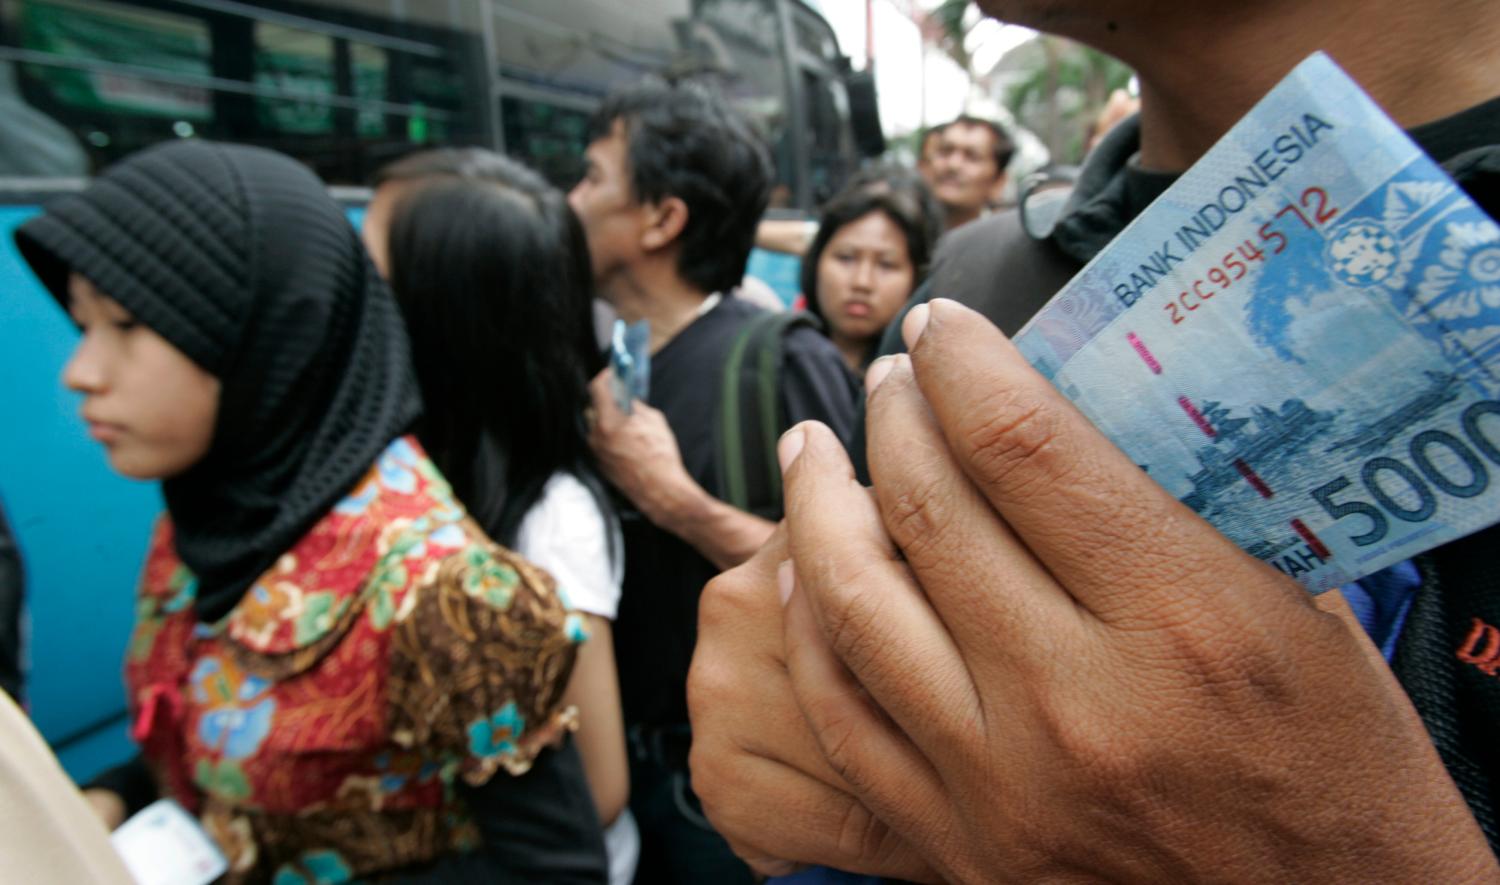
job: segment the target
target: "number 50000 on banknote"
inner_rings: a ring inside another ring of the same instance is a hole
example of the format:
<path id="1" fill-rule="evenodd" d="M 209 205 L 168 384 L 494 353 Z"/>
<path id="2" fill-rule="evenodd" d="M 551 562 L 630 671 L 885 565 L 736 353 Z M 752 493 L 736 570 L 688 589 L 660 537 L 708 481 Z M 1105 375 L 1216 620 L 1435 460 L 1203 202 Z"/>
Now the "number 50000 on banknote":
<path id="1" fill-rule="evenodd" d="M 1015 339 L 1022 352 L 1154 479 L 1246 550 L 1320 593 L 1500 520 L 1500 229 L 1329 59 L 1319 53 L 1300 65 L 1046 306 Z"/>

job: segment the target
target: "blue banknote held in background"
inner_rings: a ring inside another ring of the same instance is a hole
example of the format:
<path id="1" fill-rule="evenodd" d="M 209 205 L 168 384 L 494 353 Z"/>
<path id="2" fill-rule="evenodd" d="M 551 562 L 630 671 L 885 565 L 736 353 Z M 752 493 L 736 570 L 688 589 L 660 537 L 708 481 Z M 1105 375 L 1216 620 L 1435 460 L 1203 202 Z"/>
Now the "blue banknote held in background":
<path id="1" fill-rule="evenodd" d="M 1023 354 L 1156 481 L 1246 550 L 1319 593 L 1500 521 L 1500 229 L 1330 59 L 1319 53 L 1301 64 L 1047 305 L 1015 339 Z"/>
<path id="2" fill-rule="evenodd" d="M 649 324 L 645 319 L 630 325 L 617 318 L 613 327 L 610 350 L 611 390 L 617 405 L 624 414 L 631 414 L 634 400 L 645 400 L 649 392 L 650 371 Z"/>

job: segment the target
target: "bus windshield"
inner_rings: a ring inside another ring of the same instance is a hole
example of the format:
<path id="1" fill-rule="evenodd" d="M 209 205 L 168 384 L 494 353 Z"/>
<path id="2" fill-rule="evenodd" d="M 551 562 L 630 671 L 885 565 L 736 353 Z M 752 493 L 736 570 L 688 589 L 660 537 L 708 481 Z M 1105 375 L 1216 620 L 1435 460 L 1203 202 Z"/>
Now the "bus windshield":
<path id="1" fill-rule="evenodd" d="M 0 177 L 81 177 L 153 142 L 195 136 L 262 145 L 299 157 L 332 184 L 364 184 L 378 167 L 420 146 L 477 145 L 500 149 L 536 167 L 561 187 L 577 180 L 589 114 L 610 89 L 648 75 L 708 77 L 755 122 L 773 148 L 779 175 L 776 204 L 807 208 L 858 161 L 852 152 L 840 66 L 845 64 L 826 21 L 796 0 L 481 0 L 470 2 L 351 0 L 238 2 L 234 0 L 0 0 L 0 160 Z"/>

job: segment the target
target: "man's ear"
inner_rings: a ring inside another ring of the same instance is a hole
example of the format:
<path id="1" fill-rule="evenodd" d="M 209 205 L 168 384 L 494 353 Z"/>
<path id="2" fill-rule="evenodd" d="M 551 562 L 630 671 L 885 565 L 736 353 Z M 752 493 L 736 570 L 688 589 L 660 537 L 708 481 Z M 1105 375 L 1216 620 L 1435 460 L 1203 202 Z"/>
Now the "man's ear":
<path id="1" fill-rule="evenodd" d="M 684 201 L 676 196 L 666 196 L 661 199 L 644 207 L 646 211 L 645 223 L 641 236 L 641 247 L 647 251 L 655 251 L 668 247 L 677 241 L 688 223 L 689 211 Z"/>

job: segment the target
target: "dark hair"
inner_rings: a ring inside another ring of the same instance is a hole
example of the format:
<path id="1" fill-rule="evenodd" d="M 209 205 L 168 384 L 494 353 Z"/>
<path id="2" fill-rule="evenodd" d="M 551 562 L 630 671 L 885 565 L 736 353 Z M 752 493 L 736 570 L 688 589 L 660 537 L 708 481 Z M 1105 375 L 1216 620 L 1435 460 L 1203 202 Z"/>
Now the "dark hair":
<path id="1" fill-rule="evenodd" d="M 768 203 L 773 174 L 769 150 L 750 124 L 704 84 L 689 81 L 671 85 L 649 79 L 637 86 L 609 96 L 590 121 L 590 140 L 608 137 L 616 120 L 623 122 L 634 198 L 645 203 L 675 196 L 686 204 L 689 218 L 678 240 L 680 247 L 677 271 L 684 280 L 705 292 L 728 291 L 743 279 L 758 223 Z"/>
<path id="2" fill-rule="evenodd" d="M 937 241 L 942 232 L 942 210 L 924 181 L 914 172 L 898 167 L 878 165 L 862 170 L 850 179 L 842 190 L 821 208 L 817 233 L 802 259 L 801 286 L 808 312 L 823 319 L 818 299 L 818 265 L 824 251 L 840 229 L 875 212 L 885 214 L 903 234 L 914 273 L 913 291 L 925 277 Z"/>
<path id="3" fill-rule="evenodd" d="M 490 181 L 508 186 L 516 173 L 534 176 L 530 171 L 501 155 L 487 149 L 471 148 L 444 148 L 421 150 L 407 155 L 381 168 L 373 177 L 372 185 L 377 188 L 387 183 L 414 181 L 445 177 Z"/>
<path id="4" fill-rule="evenodd" d="M 435 156 L 408 159 L 406 169 L 424 169 L 423 175 L 402 175 L 402 180 L 430 179 L 404 197 L 395 208 L 389 243 L 391 284 L 409 327 L 416 375 L 429 407 L 417 430 L 418 437 L 476 519 L 498 542 L 512 544 L 522 521 L 554 473 L 569 470 L 597 490 L 583 420 L 588 381 L 603 365 L 592 331 L 592 276 L 583 229 L 562 194 L 525 166 L 488 152 L 471 174 L 450 172 L 456 154 L 444 151 Z"/>
<path id="5" fill-rule="evenodd" d="M 992 156 L 998 173 L 1005 172 L 1015 152 L 1015 146 L 1012 140 L 1002 127 L 993 121 L 965 114 L 958 117 L 943 126 L 942 129 L 957 125 L 986 128 L 992 135 Z"/>

